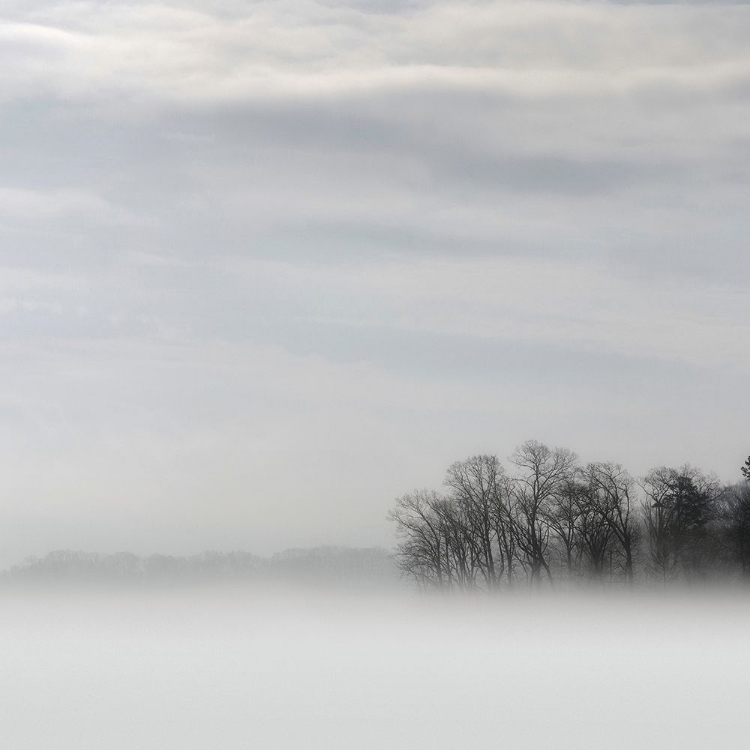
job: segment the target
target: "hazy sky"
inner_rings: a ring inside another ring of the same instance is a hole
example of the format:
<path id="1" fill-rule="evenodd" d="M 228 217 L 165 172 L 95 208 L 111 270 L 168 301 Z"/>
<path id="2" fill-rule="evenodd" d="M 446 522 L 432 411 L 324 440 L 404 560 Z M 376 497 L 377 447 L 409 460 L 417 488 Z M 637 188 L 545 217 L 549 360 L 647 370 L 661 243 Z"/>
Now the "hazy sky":
<path id="1" fill-rule="evenodd" d="M 185 0 L 181 2 L 4 0 L 0 14 L 0 435 L 0 564 L 56 548 L 175 552 L 237 548 L 266 553 L 290 546 L 325 543 L 390 544 L 391 531 L 383 516 L 396 496 L 424 484 L 439 488 L 447 464 L 476 452 L 496 452 L 503 458 L 528 437 L 572 448 L 585 460 L 619 460 L 638 475 L 653 465 L 691 462 L 733 481 L 750 449 L 750 208 L 750 5 L 743 3 L 474 2 Z"/>

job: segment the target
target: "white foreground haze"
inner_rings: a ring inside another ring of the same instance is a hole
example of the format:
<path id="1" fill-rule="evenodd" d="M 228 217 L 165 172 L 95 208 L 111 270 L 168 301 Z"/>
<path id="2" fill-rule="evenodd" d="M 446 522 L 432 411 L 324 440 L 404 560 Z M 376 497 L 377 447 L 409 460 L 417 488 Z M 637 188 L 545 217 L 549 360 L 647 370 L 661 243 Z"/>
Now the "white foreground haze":
<path id="1" fill-rule="evenodd" d="M 646 599 L 630 598 L 418 601 L 376 597 L 356 599 L 299 591 L 287 596 L 212 591 L 204 594 L 82 598 L 2 597 L 0 653 L 3 745 L 14 750 L 132 750 L 136 748 L 167 750 L 263 748 L 271 750 L 489 750 L 494 748 L 567 750 L 657 748 L 744 750 L 747 746 L 748 623 L 750 604 L 746 599 Z"/>
<path id="2" fill-rule="evenodd" d="M 422 485 L 438 486 L 448 463 L 482 451 L 506 456 L 527 437 L 578 450 L 584 460 L 618 460 L 637 475 L 655 465 L 691 462 L 734 482 L 747 451 L 749 352 L 750 4 L 736 3 L 294 1 L 187 0 L 176 2 L 4 0 L 0 14 L 0 182 L 1 554 L 3 565 L 56 548 L 189 554 L 208 547 L 269 553 L 289 546 L 322 544 L 391 545 L 392 533 L 384 517 L 394 497 Z"/>

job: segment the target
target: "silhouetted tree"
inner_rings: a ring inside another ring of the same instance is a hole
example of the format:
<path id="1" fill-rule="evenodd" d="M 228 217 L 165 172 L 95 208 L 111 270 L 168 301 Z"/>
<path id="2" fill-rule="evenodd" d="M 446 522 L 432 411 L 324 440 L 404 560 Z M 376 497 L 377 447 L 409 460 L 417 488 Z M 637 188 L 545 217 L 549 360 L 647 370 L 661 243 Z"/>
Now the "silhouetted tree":
<path id="1" fill-rule="evenodd" d="M 578 520 L 578 530 L 585 573 L 596 581 L 602 581 L 607 565 L 610 560 L 613 546 L 613 536 L 612 525 L 607 516 L 602 513 L 602 508 L 607 504 L 599 496 L 603 494 L 601 489 L 587 477 L 581 484 L 579 499 L 581 513 Z"/>
<path id="2" fill-rule="evenodd" d="M 688 464 L 679 469 L 659 468 L 651 470 L 641 483 L 647 497 L 644 506 L 644 514 L 650 549 L 650 568 L 653 575 L 665 581 L 679 574 L 690 578 L 701 572 L 710 551 L 709 523 L 716 518 L 721 490 L 715 477 L 705 475 Z"/>
<path id="3" fill-rule="evenodd" d="M 574 578 L 580 567 L 582 559 L 585 553 L 585 542 L 582 535 L 582 522 L 589 506 L 588 488 L 578 475 L 561 483 L 559 490 L 552 499 L 546 511 L 547 522 L 559 546 L 563 564 L 569 580 Z"/>
<path id="4" fill-rule="evenodd" d="M 616 543 L 620 566 L 628 583 L 632 586 L 634 579 L 634 554 L 638 536 L 638 527 L 635 510 L 635 482 L 626 470 L 617 463 L 590 463 L 585 470 L 589 486 L 589 498 L 595 512 L 607 527 Z"/>
<path id="5" fill-rule="evenodd" d="M 432 507 L 439 518 L 443 539 L 443 560 L 448 588 L 472 589 L 478 587 L 477 579 L 483 569 L 483 544 L 475 534 L 476 525 L 470 517 L 470 509 L 451 498 L 443 498 Z"/>
<path id="6" fill-rule="evenodd" d="M 741 471 L 746 480 L 750 481 L 750 457 L 749 455 L 744 465 L 741 467 Z"/>
<path id="7" fill-rule="evenodd" d="M 528 569 L 530 584 L 539 583 L 543 571 L 551 583 L 553 578 L 547 555 L 551 529 L 549 521 L 555 502 L 567 484 L 575 475 L 577 457 L 571 450 L 560 448 L 552 449 L 540 442 L 531 440 L 518 447 L 510 459 L 518 471 L 510 483 L 510 490 L 513 497 L 514 523 L 513 527 L 517 546 L 522 555 L 521 562 Z"/>
<path id="8" fill-rule="evenodd" d="M 404 573 L 413 577 L 421 587 L 432 585 L 442 589 L 450 582 L 450 568 L 447 561 L 446 532 L 440 510 L 443 499 L 438 493 L 428 490 L 418 490 L 397 499 L 395 508 L 388 515 L 389 520 L 395 522 L 399 541 L 396 556 L 399 567 Z"/>
<path id="9" fill-rule="evenodd" d="M 728 488 L 722 496 L 720 515 L 721 522 L 719 534 L 719 539 L 730 568 L 737 567 L 744 578 L 750 577 L 750 483 L 745 482 Z"/>
<path id="10" fill-rule="evenodd" d="M 510 586 L 523 574 L 531 587 L 560 580 L 575 583 L 591 580 L 602 586 L 618 580 L 632 586 L 640 572 L 665 582 L 676 579 L 693 582 L 722 569 L 738 570 L 750 579 L 750 482 L 722 489 L 716 477 L 690 466 L 654 468 L 638 483 L 620 464 L 599 462 L 580 467 L 575 453 L 531 440 L 518 447 L 511 458 L 513 473 L 508 475 L 495 455 L 478 455 L 451 464 L 445 476 L 446 495 L 424 490 L 400 497 L 389 517 L 396 522 L 399 541 L 397 556 L 401 570 L 424 587 L 494 590 Z"/>
<path id="11" fill-rule="evenodd" d="M 496 456 L 488 455 L 477 455 L 451 465 L 447 471 L 444 483 L 449 488 L 454 504 L 463 511 L 462 515 L 471 537 L 475 541 L 478 565 L 488 589 L 495 588 L 507 565 L 512 565 L 512 560 L 507 559 L 508 544 L 506 538 L 510 535 L 509 518 L 504 498 L 506 484 L 504 470 Z"/>

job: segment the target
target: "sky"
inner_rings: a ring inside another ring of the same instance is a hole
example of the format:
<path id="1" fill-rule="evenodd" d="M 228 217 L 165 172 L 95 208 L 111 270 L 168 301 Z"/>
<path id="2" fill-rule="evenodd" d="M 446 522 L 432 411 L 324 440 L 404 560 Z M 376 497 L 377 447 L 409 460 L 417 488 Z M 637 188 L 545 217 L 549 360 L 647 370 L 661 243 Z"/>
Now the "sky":
<path id="1" fill-rule="evenodd" d="M 392 545 L 394 533 L 384 517 L 394 498 L 419 486 L 440 488 L 448 464 L 477 453 L 508 455 L 527 438 L 574 449 L 584 461 L 617 460 L 638 476 L 653 466 L 691 463 L 733 482 L 750 450 L 748 388 L 750 373 L 750 4 L 705 2 L 428 2 L 404 0 L 71 2 L 4 0 L 0 19 L 0 565 L 58 548 L 186 554 L 206 549 L 243 549 L 262 554 L 314 544 Z"/>

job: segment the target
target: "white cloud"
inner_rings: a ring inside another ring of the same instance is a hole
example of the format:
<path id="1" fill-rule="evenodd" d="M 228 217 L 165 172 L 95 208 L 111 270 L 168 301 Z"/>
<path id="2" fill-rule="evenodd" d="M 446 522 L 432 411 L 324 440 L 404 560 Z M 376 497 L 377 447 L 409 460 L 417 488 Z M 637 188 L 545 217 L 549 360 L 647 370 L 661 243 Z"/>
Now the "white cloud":
<path id="1" fill-rule="evenodd" d="M 616 6 L 603 4 L 516 2 L 475 3 L 470 6 L 440 3 L 404 13 L 367 14 L 350 7 L 324 7 L 314 2 L 253 3 L 242 17 L 229 17 L 164 5 L 61 3 L 24 13 L 0 26 L 0 37 L 16 63 L 1 79 L 6 96 L 30 95 L 36 89 L 65 98 L 122 95 L 188 102 L 210 102 L 256 98 L 341 96 L 387 89 L 435 89 L 474 90 L 526 97 L 624 95 L 638 89 L 665 88 L 698 93 L 745 83 L 750 75 L 750 60 L 745 43 L 750 27 L 748 7 L 724 6 L 719 14 L 710 6 Z"/>

